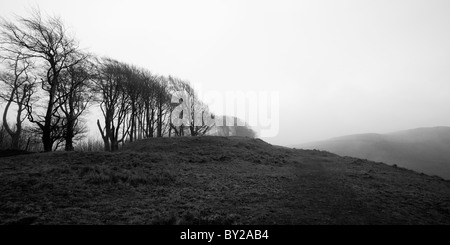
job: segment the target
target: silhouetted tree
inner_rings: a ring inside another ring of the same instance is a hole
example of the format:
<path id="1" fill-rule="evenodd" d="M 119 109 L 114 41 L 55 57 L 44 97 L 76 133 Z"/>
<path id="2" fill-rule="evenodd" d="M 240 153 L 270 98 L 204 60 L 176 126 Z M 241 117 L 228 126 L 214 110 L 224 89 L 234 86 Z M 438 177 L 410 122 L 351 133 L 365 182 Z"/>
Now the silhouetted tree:
<path id="1" fill-rule="evenodd" d="M 29 75 L 31 68 L 31 64 L 29 60 L 23 57 L 21 53 L 12 54 L 8 53 L 2 55 L 6 65 L 0 74 L 0 81 L 2 85 L 0 96 L 6 103 L 3 115 L 3 126 L 5 130 L 11 138 L 11 149 L 20 149 L 19 141 L 22 133 L 22 124 L 26 118 L 26 105 L 29 104 L 31 96 L 34 93 L 35 79 Z M 15 121 L 15 126 L 13 129 L 8 123 L 8 119 L 7 115 L 9 111 L 11 104 L 13 104 L 17 106 Z"/>
<path id="2" fill-rule="evenodd" d="M 73 151 L 74 149 L 73 143 L 74 137 L 83 133 L 86 131 L 80 118 L 87 108 L 89 103 L 92 99 L 92 95 L 90 89 L 90 83 L 94 75 L 91 72 L 94 68 L 92 63 L 86 59 L 78 63 L 77 65 L 69 67 L 62 71 L 60 82 L 57 89 L 58 96 L 63 118 L 62 122 L 63 126 L 63 137 L 65 141 L 65 151 Z M 78 57 L 74 58 L 78 60 Z"/>
<path id="3" fill-rule="evenodd" d="M 157 137 L 162 137 L 164 132 L 165 127 L 167 124 L 165 123 L 166 119 L 166 115 L 167 115 L 170 108 L 171 96 L 168 91 L 169 87 L 169 80 L 164 77 L 160 76 L 162 77 L 159 77 L 157 81 L 158 81 L 157 85 L 155 87 L 155 92 L 156 96 L 155 97 L 156 101 L 157 115 L 158 120 L 157 127 Z"/>
<path id="4" fill-rule="evenodd" d="M 33 112 L 33 106 L 27 106 L 29 121 L 36 124 L 39 128 L 42 134 L 42 140 L 45 151 L 51 151 L 54 142 L 60 139 L 61 135 L 61 120 L 58 116 L 59 107 L 60 105 L 57 91 L 60 81 L 60 75 L 62 71 L 76 65 L 86 58 L 82 55 L 74 55 L 79 53 L 78 45 L 75 39 L 67 34 L 64 24 L 60 18 L 54 17 L 43 18 L 39 10 L 34 10 L 29 18 L 18 17 L 17 24 L 9 21 L 3 21 L 1 27 L 0 42 L 4 51 L 12 53 L 22 53 L 25 58 L 34 59 L 41 71 L 43 76 L 40 80 L 41 88 L 46 95 L 47 99 L 46 104 L 43 109 L 43 113 Z M 78 57 L 78 59 L 73 59 L 73 57 Z"/>
<path id="5" fill-rule="evenodd" d="M 105 125 L 102 127 L 99 120 L 97 120 L 98 127 L 105 145 L 105 150 L 110 151 L 116 151 L 120 143 L 124 141 L 129 133 L 130 124 L 125 121 L 129 116 L 130 109 L 129 96 L 125 88 L 126 79 L 125 72 L 126 67 L 123 63 L 110 59 L 106 59 L 98 65 L 98 74 L 95 79 L 94 84 L 94 89 L 99 95 L 100 108 L 103 114 Z"/>
<path id="6" fill-rule="evenodd" d="M 158 84 L 157 77 L 152 75 L 149 71 L 142 70 L 143 80 L 142 92 L 140 99 L 142 106 L 142 119 L 141 126 L 144 132 L 143 136 L 148 138 L 154 136 L 156 121 L 156 102 L 157 104 L 156 96 L 158 88 Z"/>
<path id="7" fill-rule="evenodd" d="M 174 107 L 174 108 L 171 112 L 172 118 L 177 122 L 171 122 L 171 128 L 180 136 L 184 135 L 184 129 L 187 127 L 191 136 L 200 136 L 206 134 L 214 125 L 213 115 L 209 111 L 208 106 L 199 100 L 196 92 L 192 86 L 187 82 L 172 77 L 168 77 L 172 85 L 173 94 L 175 97 L 180 98 L 182 103 Z M 178 125 L 178 130 L 175 125 Z"/>

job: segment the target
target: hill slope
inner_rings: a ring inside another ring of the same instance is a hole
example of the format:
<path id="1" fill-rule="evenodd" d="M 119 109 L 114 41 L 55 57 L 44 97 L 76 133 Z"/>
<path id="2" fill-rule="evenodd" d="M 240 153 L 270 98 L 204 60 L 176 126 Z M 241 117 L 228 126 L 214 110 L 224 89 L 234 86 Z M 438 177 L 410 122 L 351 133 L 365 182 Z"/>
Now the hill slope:
<path id="1" fill-rule="evenodd" d="M 437 177 L 432 177 L 378 163 L 311 150 L 296 150 L 273 146 L 260 140 L 235 137 L 188 137 L 148 139 L 132 143 L 119 153 L 97 152 L 61 152 L 15 156 L 0 158 L 0 223 L 5 224 L 450 224 L 450 182 Z"/>
<path id="2" fill-rule="evenodd" d="M 436 127 L 434 128 L 423 128 L 408 130 L 387 134 L 368 134 L 354 135 L 335 138 L 328 140 L 309 143 L 296 146 L 297 147 L 307 149 L 317 149 L 329 151 L 341 155 L 361 158 L 393 164 L 406 168 L 431 175 L 436 175 L 450 180 L 450 127 Z"/>

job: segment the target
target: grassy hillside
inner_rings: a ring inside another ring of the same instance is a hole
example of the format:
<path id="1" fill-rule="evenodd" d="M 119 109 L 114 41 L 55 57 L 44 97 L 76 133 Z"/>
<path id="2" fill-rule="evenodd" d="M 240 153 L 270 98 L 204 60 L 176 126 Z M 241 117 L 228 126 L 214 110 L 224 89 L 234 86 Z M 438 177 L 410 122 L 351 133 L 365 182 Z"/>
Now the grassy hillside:
<path id="1" fill-rule="evenodd" d="M 450 180 L 450 127 L 436 127 L 434 128 L 422 128 L 397 132 L 389 134 L 366 134 L 346 136 L 323 141 L 309 143 L 296 146 L 301 148 L 326 150 L 344 156 L 349 156 L 383 162 L 393 165 L 394 164 L 406 168 L 431 175 L 436 175 Z"/>
<path id="2" fill-rule="evenodd" d="M 349 157 L 340 157 L 331 153 L 309 150 L 296 150 L 273 146 L 260 140 L 236 137 L 186 137 L 182 138 L 163 138 L 142 140 L 128 145 L 125 149 L 118 153 L 95 152 L 58 152 L 4 157 L 0 157 L 0 223 L 5 224 L 450 224 L 450 182 L 437 177 L 432 177 L 403 169 Z"/>

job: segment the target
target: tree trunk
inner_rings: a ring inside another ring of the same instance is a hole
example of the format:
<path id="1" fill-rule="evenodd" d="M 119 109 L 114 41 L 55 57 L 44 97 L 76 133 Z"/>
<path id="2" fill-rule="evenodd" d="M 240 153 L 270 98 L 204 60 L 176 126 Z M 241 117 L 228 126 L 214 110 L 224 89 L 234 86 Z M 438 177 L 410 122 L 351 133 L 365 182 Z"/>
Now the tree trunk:
<path id="1" fill-rule="evenodd" d="M 65 151 L 74 151 L 73 142 L 73 138 L 66 138 L 65 147 Z"/>
<path id="2" fill-rule="evenodd" d="M 110 144 L 108 139 L 104 139 L 104 150 L 110 152 L 108 151 L 112 151 L 111 150 Z"/>
<path id="3" fill-rule="evenodd" d="M 113 139 L 111 142 L 111 151 L 113 152 L 118 150 L 119 146 L 119 141 L 118 143 L 116 139 Z"/>
<path id="4" fill-rule="evenodd" d="M 42 141 L 43 143 L 44 148 L 44 152 L 50 152 L 52 151 L 52 147 L 53 143 L 51 137 L 51 132 L 46 127 L 43 131 Z"/>
<path id="5" fill-rule="evenodd" d="M 67 130 L 66 134 L 65 143 L 65 151 L 74 151 L 73 143 L 74 131 L 74 125 L 73 120 L 68 120 Z"/>
<path id="6" fill-rule="evenodd" d="M 27 141 L 26 147 L 25 150 L 26 151 L 30 150 L 29 149 L 29 147 L 31 139 L 30 136 Z"/>
<path id="7" fill-rule="evenodd" d="M 55 76 L 52 80 L 51 86 L 52 86 L 49 92 L 49 98 L 48 105 L 46 113 L 44 120 L 44 126 L 42 129 L 43 136 L 42 137 L 43 144 L 44 148 L 44 152 L 51 152 L 53 143 L 51 136 L 52 130 L 52 117 L 54 102 L 54 97 L 56 92 L 56 88 L 57 80 Z M 56 73 L 54 70 L 54 77 Z"/>
<path id="8" fill-rule="evenodd" d="M 109 144 L 109 139 L 108 135 L 105 135 L 101 127 L 100 122 L 101 121 L 97 120 L 97 125 L 104 143 L 104 150 L 107 151 L 111 151 L 110 142 Z"/>
<path id="9" fill-rule="evenodd" d="M 14 133 L 16 134 L 11 135 L 11 145 L 12 149 L 14 149 L 19 150 L 20 148 L 20 134 L 18 133 Z"/>
<path id="10" fill-rule="evenodd" d="M 20 119 L 20 112 L 19 110 L 18 113 L 18 117 L 17 128 L 15 132 L 12 131 L 7 121 L 7 114 L 10 106 L 12 102 L 13 97 L 15 93 L 15 89 L 11 92 L 11 96 L 8 102 L 5 107 L 3 115 L 3 125 L 7 133 L 10 135 L 11 139 L 11 148 L 14 149 L 18 150 L 20 147 L 19 143 L 21 130 Z M 20 106 L 19 109 L 20 110 Z"/>
<path id="11" fill-rule="evenodd" d="M 157 133 L 157 137 L 162 137 L 162 106 L 161 102 L 158 103 L 160 103 L 158 107 L 158 124 Z"/>
<path id="12" fill-rule="evenodd" d="M 130 117 L 131 124 L 130 137 L 130 142 L 133 142 L 135 140 L 135 136 L 136 120 L 135 122 L 136 107 L 134 101 L 131 101 L 131 107 L 132 109 Z"/>
<path id="13" fill-rule="evenodd" d="M 154 126 L 155 122 L 154 121 L 155 111 L 156 110 L 152 109 L 150 121 L 150 128 L 149 137 L 152 138 L 154 137 Z"/>

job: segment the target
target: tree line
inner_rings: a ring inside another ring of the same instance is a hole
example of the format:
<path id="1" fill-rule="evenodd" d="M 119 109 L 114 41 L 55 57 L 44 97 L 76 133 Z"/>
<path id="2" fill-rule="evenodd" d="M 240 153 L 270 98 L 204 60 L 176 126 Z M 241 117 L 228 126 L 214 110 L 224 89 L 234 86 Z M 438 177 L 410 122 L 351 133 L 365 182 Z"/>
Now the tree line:
<path id="1" fill-rule="evenodd" d="M 106 151 L 116 151 L 121 144 L 144 138 L 182 136 L 188 135 L 199 136 L 207 134 L 214 126 L 215 117 L 209 110 L 208 106 L 198 99 L 198 95 L 189 82 L 170 76 L 162 76 L 151 73 L 149 70 L 109 58 L 98 57 L 81 49 L 75 37 L 68 32 L 62 20 L 56 17 L 44 16 L 37 10 L 33 10 L 29 17 L 18 17 L 14 22 L 2 19 L 0 29 L 0 57 L 2 61 L 2 68 L 0 73 L 1 89 L 0 97 L 5 102 L 2 129 L 11 137 L 11 148 L 19 149 L 23 141 L 23 124 L 26 120 L 33 125 L 30 130 L 42 140 L 43 151 L 48 152 L 57 149 L 63 144 L 66 151 L 73 151 L 75 142 L 80 140 L 87 130 L 83 117 L 90 105 L 98 105 L 103 115 L 97 121 L 97 127 Z M 12 105 L 15 109 L 14 126 L 8 124 L 8 115 L 11 111 Z M 230 132 L 222 128 L 219 132 Z"/>

